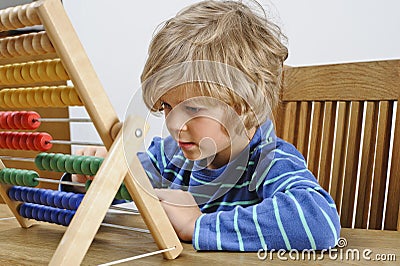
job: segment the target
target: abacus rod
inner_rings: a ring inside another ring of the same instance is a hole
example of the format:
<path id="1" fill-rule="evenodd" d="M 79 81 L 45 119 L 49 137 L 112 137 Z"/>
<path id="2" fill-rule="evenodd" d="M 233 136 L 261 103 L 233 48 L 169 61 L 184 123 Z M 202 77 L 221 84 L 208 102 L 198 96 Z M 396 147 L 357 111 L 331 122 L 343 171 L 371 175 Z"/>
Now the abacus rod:
<path id="1" fill-rule="evenodd" d="M 122 211 L 134 214 L 139 214 L 139 211 L 134 209 L 122 207 L 116 205 L 112 205 L 111 204 L 110 209 Z"/>
<path id="2" fill-rule="evenodd" d="M 20 157 L 4 156 L 0 156 L 1 161 L 2 160 L 17 161 L 33 162 L 36 160 L 33 158 L 26 158 Z"/>
<path id="3" fill-rule="evenodd" d="M 104 222 L 100 224 L 102 225 L 102 226 L 114 228 L 128 230 L 138 232 L 146 233 L 150 233 L 151 232 L 147 229 L 137 228 L 126 226 L 113 224 L 105 223 Z"/>
<path id="4" fill-rule="evenodd" d="M 67 181 L 63 181 L 39 177 L 40 178 L 34 178 L 35 180 L 50 183 L 61 184 L 65 185 L 69 185 L 81 187 L 85 187 L 85 185 L 86 184 L 82 183 Z"/>
<path id="5" fill-rule="evenodd" d="M 103 143 L 85 142 L 74 141 L 58 140 L 50 140 L 49 143 L 55 144 L 68 145 L 72 145 L 89 146 L 104 146 L 104 144 Z"/>
<path id="6" fill-rule="evenodd" d="M 35 121 L 44 122 L 77 122 L 77 123 L 81 122 L 83 123 L 87 122 L 91 122 L 93 121 L 89 118 L 38 118 L 40 119 L 35 119 Z"/>

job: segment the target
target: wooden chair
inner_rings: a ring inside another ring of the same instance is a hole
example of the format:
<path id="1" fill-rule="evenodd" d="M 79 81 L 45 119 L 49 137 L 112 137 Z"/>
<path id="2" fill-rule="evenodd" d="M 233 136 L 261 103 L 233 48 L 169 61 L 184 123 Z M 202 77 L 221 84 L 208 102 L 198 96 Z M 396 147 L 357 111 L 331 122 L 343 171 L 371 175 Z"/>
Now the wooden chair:
<path id="1" fill-rule="evenodd" d="M 342 227 L 394 230 L 400 231 L 400 215 L 399 211 L 400 193 L 400 107 L 398 103 L 400 95 L 400 60 L 381 61 L 302 67 L 288 67 L 284 73 L 284 84 L 281 96 L 282 104 L 277 110 L 274 118 L 276 122 L 278 136 L 294 144 L 306 158 L 309 168 L 318 179 L 321 185 L 331 194 L 335 201 L 340 214 Z"/>

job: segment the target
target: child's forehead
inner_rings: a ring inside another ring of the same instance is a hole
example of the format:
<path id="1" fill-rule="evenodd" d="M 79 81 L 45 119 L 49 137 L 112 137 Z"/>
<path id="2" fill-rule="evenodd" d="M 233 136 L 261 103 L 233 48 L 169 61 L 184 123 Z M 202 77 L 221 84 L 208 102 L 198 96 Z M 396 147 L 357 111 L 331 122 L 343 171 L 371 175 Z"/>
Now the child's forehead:
<path id="1" fill-rule="evenodd" d="M 179 101 L 183 101 L 191 98 L 205 96 L 209 97 L 211 96 L 207 94 L 201 89 L 199 84 L 193 83 L 189 83 L 187 84 L 183 84 L 170 89 L 165 92 L 161 97 L 161 99 L 173 99 Z"/>

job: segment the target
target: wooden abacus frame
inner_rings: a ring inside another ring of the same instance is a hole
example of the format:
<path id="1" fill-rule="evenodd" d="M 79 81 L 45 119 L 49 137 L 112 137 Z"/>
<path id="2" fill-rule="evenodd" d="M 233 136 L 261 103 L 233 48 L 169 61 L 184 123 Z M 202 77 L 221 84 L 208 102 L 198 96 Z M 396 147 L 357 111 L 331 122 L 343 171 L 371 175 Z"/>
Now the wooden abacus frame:
<path id="1" fill-rule="evenodd" d="M 56 0 L 40 0 L 24 6 L 27 15 L 38 16 L 57 54 L 60 58 L 99 135 L 109 152 L 58 246 L 49 265 L 77 265 L 81 263 L 94 238 L 107 211 L 123 181 L 150 231 L 156 243 L 160 249 L 172 249 L 163 253 L 166 259 L 175 259 L 182 252 L 182 246 L 168 218 L 155 194 L 151 184 L 136 155 L 136 150 L 143 138 L 143 134 L 135 134 L 135 132 L 144 132 L 144 121 L 137 117 L 127 119 L 122 130 L 122 126 L 98 78 L 60 1 Z M 19 203 L 11 200 L 6 193 L 9 186 L 0 184 L 0 194 L 15 216 L 22 227 L 27 228 L 31 225 L 31 221 L 19 215 L 18 210 Z M 10 20 L 23 20 L 23 12 L 10 12 L 9 16 Z M 132 154 L 125 154 L 123 149 L 125 144 L 132 148 Z M 127 140 L 122 138 L 122 131 L 124 135 L 133 136 Z M 0 169 L 5 167 L 0 159 Z"/>

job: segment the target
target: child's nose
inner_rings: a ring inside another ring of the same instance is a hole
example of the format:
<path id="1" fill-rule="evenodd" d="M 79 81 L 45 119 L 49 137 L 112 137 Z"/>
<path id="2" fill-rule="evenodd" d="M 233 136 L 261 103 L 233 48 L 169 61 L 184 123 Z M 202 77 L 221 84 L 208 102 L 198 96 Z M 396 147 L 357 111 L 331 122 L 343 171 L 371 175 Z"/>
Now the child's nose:
<path id="1" fill-rule="evenodd" d="M 166 119 L 166 123 L 167 127 L 171 134 L 175 133 L 179 133 L 181 131 L 187 130 L 188 126 L 187 127 L 188 118 L 180 112 L 178 111 L 179 112 L 174 111 L 169 114 Z"/>

